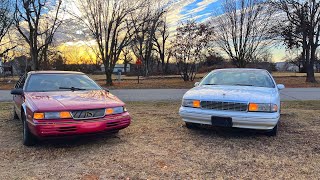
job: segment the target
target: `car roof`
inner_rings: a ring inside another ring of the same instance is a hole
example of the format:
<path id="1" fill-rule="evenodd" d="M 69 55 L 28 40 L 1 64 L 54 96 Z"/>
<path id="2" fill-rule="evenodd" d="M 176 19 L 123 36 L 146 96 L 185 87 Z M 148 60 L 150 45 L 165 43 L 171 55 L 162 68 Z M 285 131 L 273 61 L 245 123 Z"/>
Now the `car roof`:
<path id="1" fill-rule="evenodd" d="M 57 71 L 52 70 L 48 71 L 31 71 L 27 73 L 31 75 L 32 74 L 83 74 L 85 73 L 74 71 Z"/>

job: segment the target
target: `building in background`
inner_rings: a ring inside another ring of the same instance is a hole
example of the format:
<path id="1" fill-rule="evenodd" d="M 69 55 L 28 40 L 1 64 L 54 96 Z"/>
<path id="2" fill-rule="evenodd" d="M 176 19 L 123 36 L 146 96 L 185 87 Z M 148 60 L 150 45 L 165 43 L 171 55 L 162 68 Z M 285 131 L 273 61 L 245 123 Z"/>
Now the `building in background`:
<path id="1" fill-rule="evenodd" d="M 31 67 L 31 59 L 26 56 L 21 56 L 17 57 L 13 58 L 15 59 L 3 61 L 2 66 L 5 74 L 16 75 L 22 75 L 27 72 L 26 71 L 28 68 L 30 71 Z"/>
<path id="2" fill-rule="evenodd" d="M 286 62 L 278 62 L 277 61 L 276 66 L 277 71 L 286 71 L 295 72 L 299 72 L 299 67 L 296 65 L 292 63 Z"/>
<path id="3" fill-rule="evenodd" d="M 119 72 L 123 73 L 125 72 L 125 68 L 124 66 L 126 65 L 122 64 L 116 64 L 114 68 L 113 73 L 117 73 Z M 126 71 L 127 73 L 130 72 L 130 64 L 127 64 Z M 101 66 L 101 71 L 103 72 L 105 71 L 105 67 L 103 63 Z"/>

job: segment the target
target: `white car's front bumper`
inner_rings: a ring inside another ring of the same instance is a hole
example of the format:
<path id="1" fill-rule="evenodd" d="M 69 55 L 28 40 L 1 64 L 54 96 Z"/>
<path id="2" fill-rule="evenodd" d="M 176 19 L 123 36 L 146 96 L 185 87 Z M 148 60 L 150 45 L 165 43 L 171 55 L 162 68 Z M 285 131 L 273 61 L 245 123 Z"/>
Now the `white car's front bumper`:
<path id="1" fill-rule="evenodd" d="M 273 113 L 251 112 L 246 112 L 226 111 L 208 110 L 195 108 L 185 107 L 180 107 L 179 113 L 183 120 L 183 121 L 192 123 L 212 125 L 211 118 L 212 116 L 225 117 L 231 117 L 232 119 L 232 127 L 243 128 L 253 129 L 266 130 L 270 130 L 274 128 L 277 124 L 279 120 L 280 116 L 279 112 Z"/>

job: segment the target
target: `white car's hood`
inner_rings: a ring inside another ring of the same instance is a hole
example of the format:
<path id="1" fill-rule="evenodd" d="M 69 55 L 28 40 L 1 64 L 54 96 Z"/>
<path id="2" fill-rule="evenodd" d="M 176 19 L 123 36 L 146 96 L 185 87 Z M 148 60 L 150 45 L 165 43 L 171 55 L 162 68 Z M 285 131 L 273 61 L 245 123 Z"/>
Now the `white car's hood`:
<path id="1" fill-rule="evenodd" d="M 213 86 L 208 86 L 204 85 L 206 86 L 201 86 L 195 87 L 190 90 L 185 94 L 183 98 L 186 99 L 209 100 L 228 101 L 252 102 L 257 103 L 271 103 L 272 101 L 272 97 L 275 97 L 277 92 L 275 88 L 254 87 L 250 86 L 218 86 L 212 85 Z"/>

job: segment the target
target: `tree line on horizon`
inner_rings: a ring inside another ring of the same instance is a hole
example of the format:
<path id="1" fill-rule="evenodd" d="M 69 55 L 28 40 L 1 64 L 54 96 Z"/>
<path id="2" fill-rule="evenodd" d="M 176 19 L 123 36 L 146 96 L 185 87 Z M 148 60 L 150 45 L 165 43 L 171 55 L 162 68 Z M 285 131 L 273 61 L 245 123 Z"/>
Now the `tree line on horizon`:
<path id="1" fill-rule="evenodd" d="M 112 75 L 114 67 L 120 58 L 126 65 L 138 58 L 142 63 L 141 70 L 144 76 L 150 75 L 155 62 L 164 74 L 168 74 L 168 66 L 170 62 L 175 62 L 183 81 L 193 81 L 198 70 L 205 60 L 213 56 L 219 59 L 228 59 L 235 67 L 244 68 L 253 62 L 270 60 L 270 48 L 283 43 L 289 52 L 295 51 L 297 55 L 292 59 L 301 66 L 301 71 L 307 73 L 306 82 L 316 82 L 314 74 L 314 66 L 317 60 L 317 51 L 319 46 L 320 28 L 320 2 L 316 0 L 225 0 L 220 11 L 212 11 L 212 16 L 206 22 L 200 22 L 192 18 L 180 23 L 174 32 L 171 31 L 167 19 L 170 4 L 151 0 L 139 0 L 135 1 L 125 0 L 68 0 L 69 5 L 72 5 L 72 10 L 63 7 L 63 0 L 0 0 L 0 56 L 24 46 L 31 59 L 31 70 L 50 69 L 51 58 L 58 53 L 54 45 L 55 35 L 63 25 L 71 21 L 80 25 L 96 44 L 90 47 L 99 61 L 105 66 L 106 85 L 112 85 Z"/>

